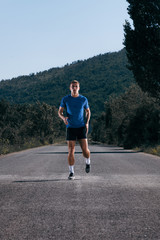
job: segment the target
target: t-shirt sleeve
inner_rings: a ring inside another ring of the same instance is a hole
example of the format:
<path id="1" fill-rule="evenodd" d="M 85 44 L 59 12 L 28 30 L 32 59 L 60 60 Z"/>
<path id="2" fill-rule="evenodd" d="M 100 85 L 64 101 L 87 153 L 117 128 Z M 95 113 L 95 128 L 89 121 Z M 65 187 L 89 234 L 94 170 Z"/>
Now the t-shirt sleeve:
<path id="1" fill-rule="evenodd" d="M 89 108 L 89 106 L 87 98 L 86 97 L 84 108 L 87 109 Z"/>
<path id="2" fill-rule="evenodd" d="M 61 107 L 65 108 L 66 104 L 65 105 L 65 101 L 63 97 L 60 104 L 60 108 Z"/>

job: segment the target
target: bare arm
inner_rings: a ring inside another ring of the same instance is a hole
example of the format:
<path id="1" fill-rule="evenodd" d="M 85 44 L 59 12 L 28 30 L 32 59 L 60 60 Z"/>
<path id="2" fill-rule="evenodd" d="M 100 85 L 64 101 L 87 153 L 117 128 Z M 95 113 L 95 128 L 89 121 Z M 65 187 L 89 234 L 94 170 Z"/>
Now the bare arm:
<path id="1" fill-rule="evenodd" d="M 69 124 L 68 123 L 67 118 L 68 120 L 68 117 L 64 117 L 63 112 L 64 108 L 63 107 L 59 107 L 59 109 L 58 114 L 60 118 L 64 121 L 65 125 Z"/>
<path id="2" fill-rule="evenodd" d="M 86 128 L 88 134 L 89 126 L 89 122 L 91 114 L 90 109 L 88 108 L 84 110 L 86 111 Z"/>

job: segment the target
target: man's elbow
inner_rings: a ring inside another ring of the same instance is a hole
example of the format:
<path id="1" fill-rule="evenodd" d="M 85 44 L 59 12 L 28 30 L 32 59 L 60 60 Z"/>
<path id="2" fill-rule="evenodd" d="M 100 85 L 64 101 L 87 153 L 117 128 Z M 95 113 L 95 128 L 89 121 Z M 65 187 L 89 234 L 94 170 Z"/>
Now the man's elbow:
<path id="1" fill-rule="evenodd" d="M 91 112 L 90 109 L 87 109 L 86 112 L 86 116 L 91 116 Z"/>
<path id="2" fill-rule="evenodd" d="M 61 110 L 59 108 L 58 113 L 59 118 L 61 115 Z"/>

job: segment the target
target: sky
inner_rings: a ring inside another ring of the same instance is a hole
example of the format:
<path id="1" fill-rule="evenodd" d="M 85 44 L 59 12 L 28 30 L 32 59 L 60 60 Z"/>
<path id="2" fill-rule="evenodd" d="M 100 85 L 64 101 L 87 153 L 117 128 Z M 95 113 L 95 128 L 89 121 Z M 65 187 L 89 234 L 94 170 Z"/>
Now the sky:
<path id="1" fill-rule="evenodd" d="M 62 67 L 75 61 L 87 59 L 97 55 L 121 50 L 124 46 L 123 44 L 124 36 L 123 24 L 126 20 L 130 20 L 127 11 L 128 4 L 126 0 L 0 0 L 0 80 L 13 79 L 11 78 L 43 71 L 55 67 Z"/>

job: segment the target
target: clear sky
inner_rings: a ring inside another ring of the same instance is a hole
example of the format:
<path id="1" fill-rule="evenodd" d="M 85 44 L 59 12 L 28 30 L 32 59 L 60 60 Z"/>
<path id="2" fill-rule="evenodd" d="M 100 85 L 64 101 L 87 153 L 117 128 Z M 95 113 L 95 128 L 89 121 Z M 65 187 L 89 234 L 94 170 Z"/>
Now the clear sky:
<path id="1" fill-rule="evenodd" d="M 82 60 L 101 54 L 120 50 L 124 47 L 123 44 L 124 35 L 123 26 L 125 19 L 129 20 L 127 9 L 128 4 L 126 0 L 0 0 L 0 80 L 10 79 L 22 75 L 27 75 L 31 73 L 35 73 L 55 67 L 60 67 L 78 60 Z"/>

